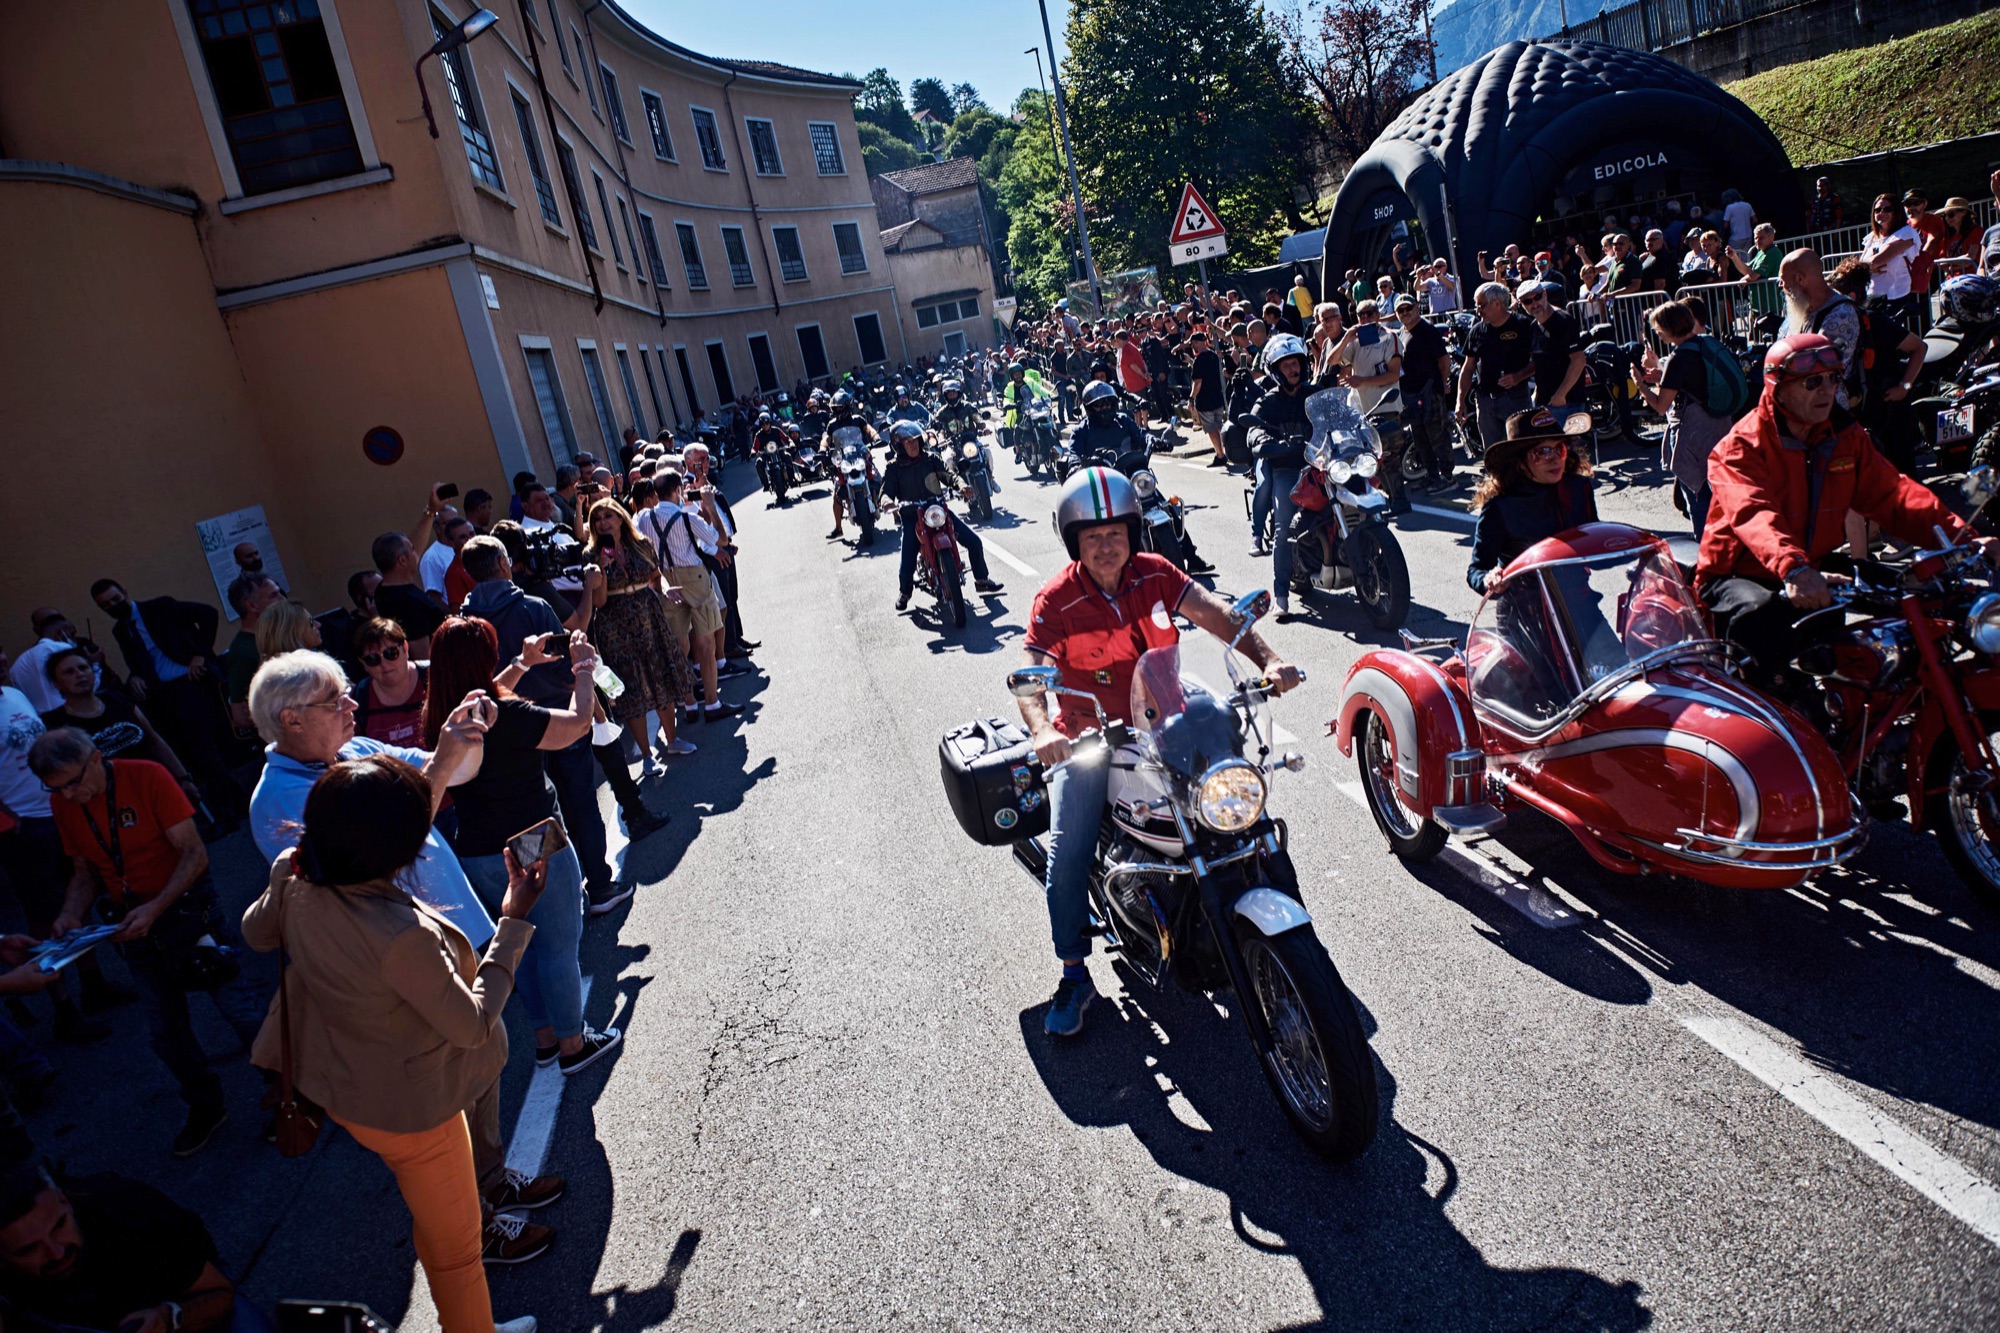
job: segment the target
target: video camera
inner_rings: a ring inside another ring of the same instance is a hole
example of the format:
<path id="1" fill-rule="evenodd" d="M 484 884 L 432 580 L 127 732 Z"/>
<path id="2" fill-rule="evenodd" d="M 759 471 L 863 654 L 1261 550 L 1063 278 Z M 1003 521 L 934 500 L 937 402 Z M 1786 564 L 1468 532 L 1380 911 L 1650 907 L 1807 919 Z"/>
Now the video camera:
<path id="1" fill-rule="evenodd" d="M 542 582 L 553 582 L 560 578 L 580 580 L 583 566 L 580 560 L 583 549 L 574 539 L 557 530 L 524 534 L 521 562 L 526 566 L 525 577 Z"/>

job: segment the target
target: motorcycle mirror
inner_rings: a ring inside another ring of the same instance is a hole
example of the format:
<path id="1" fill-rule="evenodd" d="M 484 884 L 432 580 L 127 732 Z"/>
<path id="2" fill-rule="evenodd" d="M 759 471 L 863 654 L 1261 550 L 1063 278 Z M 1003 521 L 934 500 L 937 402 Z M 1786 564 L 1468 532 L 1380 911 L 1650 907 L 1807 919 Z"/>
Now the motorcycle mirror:
<path id="1" fill-rule="evenodd" d="M 1588 412 L 1577 411 L 1570 414 L 1563 423 L 1563 431 L 1566 436 L 1578 436 L 1588 434 L 1593 430 L 1593 420 Z"/>
<path id="2" fill-rule="evenodd" d="M 1267 615 L 1272 605 L 1272 594 L 1266 589 L 1259 589 L 1239 597 L 1231 608 L 1231 619 L 1240 625 L 1245 626 Z"/>
<path id="3" fill-rule="evenodd" d="M 1058 688 L 1061 680 L 1060 670 L 1054 666 L 1042 665 L 1033 665 L 1016 668 L 1008 674 L 1007 683 L 1010 693 L 1017 698 L 1033 698 Z"/>
<path id="4" fill-rule="evenodd" d="M 2000 478 L 1996 478 L 1993 467 L 1983 465 L 1971 469 L 1966 475 L 1963 485 L 1963 493 L 1967 501 L 1981 509 L 2000 493 Z"/>

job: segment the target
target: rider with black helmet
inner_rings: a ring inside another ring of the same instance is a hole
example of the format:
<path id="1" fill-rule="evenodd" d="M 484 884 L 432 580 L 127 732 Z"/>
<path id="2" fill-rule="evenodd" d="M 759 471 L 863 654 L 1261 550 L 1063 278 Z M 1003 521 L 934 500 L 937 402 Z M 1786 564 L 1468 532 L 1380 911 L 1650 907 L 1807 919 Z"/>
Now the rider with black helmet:
<path id="1" fill-rule="evenodd" d="M 790 439 L 781 422 L 768 411 L 758 413 L 752 443 L 752 451 L 760 481 L 760 488 L 768 491 L 776 489 L 771 482 L 767 466 L 767 443 L 775 443 L 778 447 L 777 454 L 782 455 L 789 449 Z"/>
<path id="2" fill-rule="evenodd" d="M 858 429 L 866 446 L 879 442 L 879 435 L 861 413 L 850 393 L 843 389 L 833 394 L 823 435 L 817 447 L 825 454 L 837 453 L 840 444 L 835 435 L 849 429 Z M 833 488 L 834 529 L 828 536 L 830 540 L 844 537 L 844 519 L 846 511 L 846 486 L 837 484 Z"/>
<path id="3" fill-rule="evenodd" d="M 885 503 L 919 504 L 954 490 L 969 498 L 970 490 L 949 465 L 925 449 L 925 429 L 913 422 L 898 422 L 889 429 L 892 458 L 883 474 L 881 493 Z M 908 608 L 919 551 L 916 529 L 918 509 L 905 509 L 898 512 L 902 538 L 897 611 Z M 954 512 L 951 516 L 957 542 L 966 552 L 979 593 L 1000 592 L 1002 585 L 991 579 L 981 540 Z"/>
<path id="4" fill-rule="evenodd" d="M 930 415 L 924 408 L 912 401 L 908 389 L 899 383 L 896 388 L 896 395 L 894 404 L 887 414 L 891 423 L 907 421 L 922 425 L 929 425 Z"/>
<path id="5" fill-rule="evenodd" d="M 1093 694 L 1107 719 L 1130 722 L 1131 680 L 1143 653 L 1177 643 L 1176 612 L 1227 642 L 1238 632 L 1229 603 L 1195 582 L 1165 558 L 1136 550 L 1142 505 L 1129 480 L 1113 469 L 1090 467 L 1071 476 L 1061 491 L 1054 521 L 1072 561 L 1037 593 L 1026 631 L 1025 663 L 1059 667 L 1065 687 Z M 1107 794 L 1106 765 L 1068 765 L 1049 780 L 1050 826 L 1045 883 L 1053 942 L 1063 972 L 1043 1025 L 1049 1035 L 1074 1036 L 1096 994 L 1084 963 L 1091 951 L 1087 889 Z M 1053 721 L 1044 694 L 1017 701 L 1040 760 L 1050 767 L 1070 757 L 1070 740 L 1098 723 L 1094 712 L 1065 696 Z M 1299 684 L 1299 676 L 1250 629 L 1239 647 L 1283 692 Z"/>
<path id="6" fill-rule="evenodd" d="M 1261 396 L 1249 420 L 1247 441 L 1254 456 L 1262 460 L 1275 507 L 1273 532 L 1274 596 L 1280 621 L 1290 619 L 1289 595 L 1293 554 L 1289 531 L 1295 508 L 1290 497 L 1306 461 L 1306 450 L 1312 431 L 1303 403 L 1316 387 L 1311 374 L 1310 357 L 1303 341 L 1291 334 L 1277 334 L 1266 342 L 1262 361 L 1275 386 Z"/>
<path id="7" fill-rule="evenodd" d="M 1081 396 L 1085 419 L 1072 429 L 1067 445 L 1073 458 L 1079 465 L 1094 465 L 1106 460 L 1128 478 L 1136 471 L 1150 466 L 1150 444 L 1145 432 L 1122 409 L 1117 388 L 1107 383 L 1091 382 Z M 1188 571 L 1198 575 L 1213 572 L 1213 566 L 1200 557 L 1190 533 L 1183 532 L 1182 539 Z"/>

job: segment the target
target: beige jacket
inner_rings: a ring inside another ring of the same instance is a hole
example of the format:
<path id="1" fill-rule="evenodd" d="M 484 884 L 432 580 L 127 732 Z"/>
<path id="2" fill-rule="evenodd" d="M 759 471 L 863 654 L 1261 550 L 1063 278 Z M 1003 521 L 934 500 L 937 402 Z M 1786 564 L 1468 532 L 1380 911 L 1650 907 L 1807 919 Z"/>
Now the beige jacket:
<path id="1" fill-rule="evenodd" d="M 388 880 L 333 890 L 293 875 L 289 850 L 274 863 L 267 891 L 247 909 L 242 924 L 245 941 L 260 952 L 278 949 L 281 929 L 288 954 L 294 1076 L 298 1090 L 341 1120 L 388 1132 L 415 1133 L 434 1128 L 471 1104 L 499 1076 L 509 1046 L 501 1019 L 532 925 L 503 918 L 483 960 L 476 956 L 461 931 Z M 281 1068 L 280 999 L 275 995 L 252 1051 L 252 1063 L 272 1071 Z"/>

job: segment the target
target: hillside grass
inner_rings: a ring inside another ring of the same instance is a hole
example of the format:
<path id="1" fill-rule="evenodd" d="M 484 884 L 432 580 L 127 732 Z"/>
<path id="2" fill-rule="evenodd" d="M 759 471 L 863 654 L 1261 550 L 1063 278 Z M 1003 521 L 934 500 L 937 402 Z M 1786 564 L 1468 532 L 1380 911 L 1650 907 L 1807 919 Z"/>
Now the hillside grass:
<path id="1" fill-rule="evenodd" d="M 2000 8 L 1968 19 L 1930 29 L 1903 38 L 1767 71 L 1725 86 L 1767 122 L 1795 163 L 1814 163 L 1853 155 L 1905 148 L 2000 130 Z"/>

